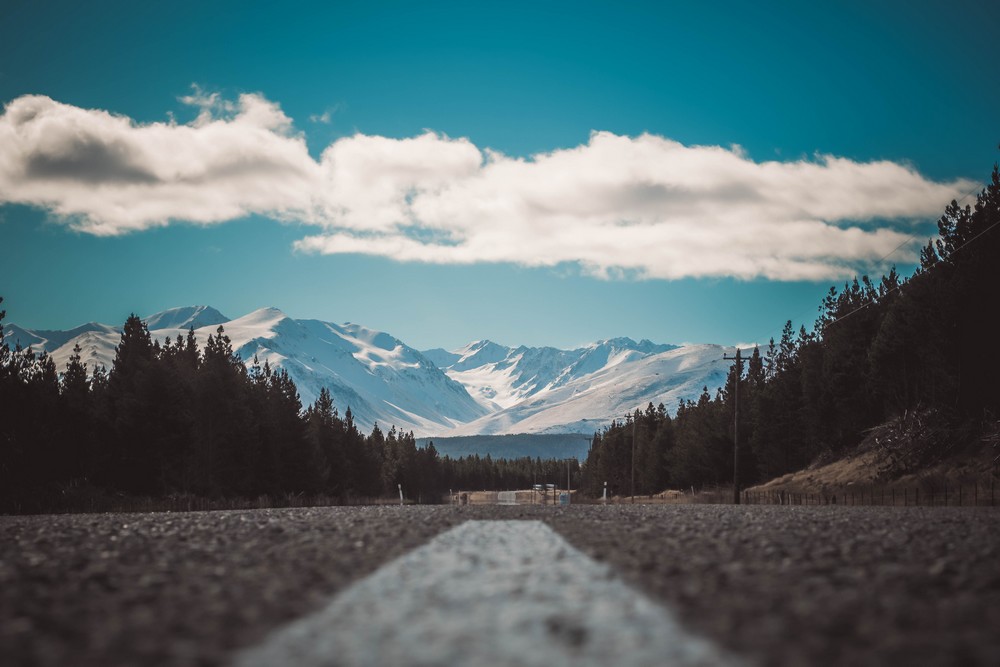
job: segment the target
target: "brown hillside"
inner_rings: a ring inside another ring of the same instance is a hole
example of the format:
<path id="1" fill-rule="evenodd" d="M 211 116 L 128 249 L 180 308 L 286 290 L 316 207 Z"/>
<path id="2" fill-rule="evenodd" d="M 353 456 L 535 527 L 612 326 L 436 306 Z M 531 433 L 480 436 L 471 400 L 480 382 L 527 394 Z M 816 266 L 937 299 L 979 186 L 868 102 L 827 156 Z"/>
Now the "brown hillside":
<path id="1" fill-rule="evenodd" d="M 784 475 L 754 487 L 750 491 L 801 493 L 835 492 L 851 487 L 883 487 L 887 489 L 919 488 L 931 492 L 948 487 L 988 487 L 1000 483 L 1000 422 L 989 422 L 973 430 L 945 428 L 935 414 L 926 411 L 908 413 L 897 419 L 870 430 L 855 450 L 839 458 L 829 456 L 821 457 L 806 469 Z"/>

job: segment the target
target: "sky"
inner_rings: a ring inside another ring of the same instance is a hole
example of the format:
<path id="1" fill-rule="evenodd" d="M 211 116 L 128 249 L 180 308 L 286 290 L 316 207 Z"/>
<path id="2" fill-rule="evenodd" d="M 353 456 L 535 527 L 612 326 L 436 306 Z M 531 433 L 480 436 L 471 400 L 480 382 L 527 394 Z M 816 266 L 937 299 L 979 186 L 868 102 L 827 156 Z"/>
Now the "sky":
<path id="1" fill-rule="evenodd" d="M 789 319 L 810 325 L 826 290 L 862 273 L 878 277 L 894 265 L 906 275 L 950 199 L 971 203 L 998 159 L 1000 88 L 992 71 L 1000 4 L 979 2 L 698 3 L 588 2 L 93 3 L 4 0 L 0 7 L 0 291 L 9 322 L 36 329 L 66 329 L 91 320 L 111 324 L 176 306 L 209 304 L 232 318 L 271 305 L 294 317 L 356 323 L 391 333 L 413 347 L 453 349 L 473 340 L 568 348 L 617 335 L 660 342 L 765 343 Z"/>

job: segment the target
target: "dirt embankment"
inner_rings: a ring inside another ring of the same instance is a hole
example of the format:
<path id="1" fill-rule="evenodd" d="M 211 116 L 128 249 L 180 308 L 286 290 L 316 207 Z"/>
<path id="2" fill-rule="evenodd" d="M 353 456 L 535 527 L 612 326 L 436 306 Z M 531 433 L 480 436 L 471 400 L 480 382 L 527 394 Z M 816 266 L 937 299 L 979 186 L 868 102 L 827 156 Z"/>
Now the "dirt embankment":
<path id="1" fill-rule="evenodd" d="M 932 413 L 908 413 L 893 421 L 870 430 L 863 441 L 852 451 L 839 457 L 829 456 L 821 457 L 806 469 L 784 475 L 749 489 L 760 492 L 819 493 L 862 487 L 892 489 L 922 489 L 933 492 L 946 488 L 978 487 L 985 489 L 995 486 L 1000 487 L 1000 422 L 985 424 L 974 432 L 946 428 Z"/>

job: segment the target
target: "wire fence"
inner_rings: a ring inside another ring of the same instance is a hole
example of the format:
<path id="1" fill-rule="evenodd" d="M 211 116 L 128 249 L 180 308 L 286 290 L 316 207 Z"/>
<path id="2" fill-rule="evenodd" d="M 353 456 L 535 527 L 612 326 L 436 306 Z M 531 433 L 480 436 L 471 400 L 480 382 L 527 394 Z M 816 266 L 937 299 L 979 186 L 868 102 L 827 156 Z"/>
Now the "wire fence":
<path id="1" fill-rule="evenodd" d="M 824 491 L 815 493 L 795 492 L 782 490 L 766 491 L 743 491 L 742 503 L 753 505 L 820 505 L 871 506 L 980 507 L 996 507 L 999 500 L 995 482 L 988 483 L 976 483 L 969 485 L 943 486 L 938 488 L 867 486 Z"/>
<path id="2" fill-rule="evenodd" d="M 49 499 L 43 503 L 8 504 L 0 507 L 0 515 L 91 513 L 129 513 L 213 511 L 300 508 L 336 506 L 385 505 L 400 505 L 399 497 L 330 496 L 322 494 L 289 493 L 248 497 L 205 497 L 186 494 L 162 497 L 130 496 L 99 493 L 75 494 L 71 497 Z M 407 499 L 404 504 L 413 504 L 413 500 Z"/>

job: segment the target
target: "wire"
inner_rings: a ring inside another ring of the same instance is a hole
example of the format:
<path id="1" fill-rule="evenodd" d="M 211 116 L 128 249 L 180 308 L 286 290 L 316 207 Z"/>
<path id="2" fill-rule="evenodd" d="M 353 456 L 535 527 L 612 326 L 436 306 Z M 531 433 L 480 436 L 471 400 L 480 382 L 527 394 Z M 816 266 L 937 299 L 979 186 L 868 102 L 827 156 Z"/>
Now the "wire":
<path id="1" fill-rule="evenodd" d="M 904 246 L 918 240 L 916 236 L 910 235 L 888 253 L 875 262 L 872 267 L 878 266 Z M 982 191 L 987 187 L 985 183 L 977 183 L 975 187 L 967 192 L 959 200 L 953 200 L 956 205 L 960 205 L 973 194 L 977 194 Z M 826 325 L 827 328 L 866 308 L 872 304 L 865 304 L 832 321 Z M 999 223 L 994 224 L 952 252 L 952 255 L 970 243 L 989 231 Z M 903 282 L 886 292 L 885 295 L 891 294 L 901 288 L 907 282 Z M 768 335 L 767 338 L 772 341 L 775 335 Z M 773 334 L 776 329 L 771 329 L 767 334 Z M 750 340 L 759 340 L 759 336 Z M 809 315 L 804 315 L 803 320 Z M 938 264 L 933 264 L 931 268 Z"/>
<path id="2" fill-rule="evenodd" d="M 879 265 L 896 252 L 902 247 L 908 243 L 918 240 L 916 236 L 909 234 L 907 238 L 888 253 L 875 262 L 874 265 Z M 961 199 L 953 200 L 956 205 L 960 205 L 973 194 L 977 194 L 985 188 L 985 185 L 981 183 L 977 183 L 975 187 L 964 195 Z"/>
<path id="3" fill-rule="evenodd" d="M 961 250 L 999 225 L 1000 225 L 1000 219 L 951 252 L 948 258 L 952 257 Z M 871 302 L 863 305 L 830 322 L 825 326 L 827 328 L 868 307 L 876 302 Z M 882 298 L 900 289 L 910 281 L 905 281 L 891 289 L 886 291 Z M 920 275 L 924 275 L 937 266 L 944 262 L 944 259 L 940 259 L 923 271 Z M 920 277 L 915 275 L 913 278 Z"/>

